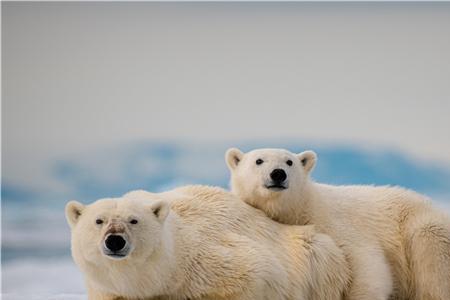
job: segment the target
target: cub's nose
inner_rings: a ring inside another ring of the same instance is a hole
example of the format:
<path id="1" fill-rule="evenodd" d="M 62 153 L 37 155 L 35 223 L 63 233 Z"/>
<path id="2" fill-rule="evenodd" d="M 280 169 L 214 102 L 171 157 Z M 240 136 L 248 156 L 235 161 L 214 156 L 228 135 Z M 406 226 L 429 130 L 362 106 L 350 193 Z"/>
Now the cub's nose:
<path id="1" fill-rule="evenodd" d="M 118 235 L 109 235 L 105 241 L 105 245 L 110 251 L 115 252 L 122 250 L 125 247 L 126 243 L 125 239 L 122 236 Z"/>
<path id="2" fill-rule="evenodd" d="M 275 182 L 280 183 L 286 180 L 287 176 L 285 171 L 282 169 L 274 169 L 270 174 L 271 179 Z"/>

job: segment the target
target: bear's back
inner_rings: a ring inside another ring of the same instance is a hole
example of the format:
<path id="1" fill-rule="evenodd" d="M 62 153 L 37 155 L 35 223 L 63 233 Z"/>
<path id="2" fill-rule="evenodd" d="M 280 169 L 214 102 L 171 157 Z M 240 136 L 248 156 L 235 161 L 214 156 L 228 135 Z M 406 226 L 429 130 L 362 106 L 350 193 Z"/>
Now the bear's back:
<path id="1" fill-rule="evenodd" d="M 258 256 L 268 270 L 274 270 L 275 266 L 280 266 L 278 274 L 280 280 L 290 282 L 290 286 L 284 293 L 289 289 L 311 293 L 305 299 L 337 299 L 344 288 L 348 284 L 349 270 L 343 253 L 329 236 L 316 233 L 314 226 L 300 226 L 280 224 L 270 219 L 260 210 L 250 206 L 231 193 L 217 187 L 197 186 L 186 186 L 174 190 L 180 197 L 171 203 L 171 208 L 184 222 L 195 227 L 197 232 L 206 240 L 214 241 L 227 247 L 237 247 L 251 257 Z M 321 295 L 315 294 L 317 289 Z M 262 269 L 262 264 L 257 267 Z"/>
<path id="2" fill-rule="evenodd" d="M 273 298 L 282 295 L 282 299 L 295 299 L 302 295 L 307 299 L 338 299 L 346 286 L 349 276 L 346 261 L 342 252 L 329 237 L 315 232 L 314 226 L 291 226 L 278 223 L 270 219 L 261 211 L 246 204 L 235 195 L 221 188 L 195 185 L 182 187 L 171 191 L 155 194 L 143 191 L 131 192 L 127 197 L 138 198 L 147 201 L 163 200 L 169 202 L 171 211 L 166 220 L 173 235 L 180 263 L 177 269 L 182 274 L 193 274 L 190 278 L 195 281 L 185 286 L 191 296 L 197 292 L 192 287 L 207 281 L 213 286 L 227 287 L 228 290 L 238 290 L 243 286 L 250 285 L 253 277 L 263 284 L 263 291 L 275 293 Z M 265 282 L 271 282 L 270 288 Z"/>
<path id="3" fill-rule="evenodd" d="M 195 227 L 202 232 L 207 231 L 219 231 L 243 235 L 252 239 L 265 240 L 268 242 L 279 242 L 288 231 L 297 232 L 301 236 L 304 230 L 293 226 L 288 226 L 282 225 L 270 219 L 261 211 L 250 206 L 229 192 L 221 188 L 195 185 L 175 189 L 174 192 L 181 196 L 171 202 L 171 209 L 186 223 Z"/>

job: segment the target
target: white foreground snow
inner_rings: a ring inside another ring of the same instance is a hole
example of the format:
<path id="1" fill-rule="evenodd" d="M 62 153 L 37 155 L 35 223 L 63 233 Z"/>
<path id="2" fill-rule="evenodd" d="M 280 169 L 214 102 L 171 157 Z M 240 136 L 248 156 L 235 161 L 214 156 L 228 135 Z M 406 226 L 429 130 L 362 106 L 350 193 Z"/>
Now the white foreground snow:
<path id="1" fill-rule="evenodd" d="M 2 295 L 1 299 L 6 300 L 83 300 L 87 299 L 84 285 L 82 275 L 70 258 L 54 260 L 41 260 L 27 259 L 8 262 L 2 265 Z"/>

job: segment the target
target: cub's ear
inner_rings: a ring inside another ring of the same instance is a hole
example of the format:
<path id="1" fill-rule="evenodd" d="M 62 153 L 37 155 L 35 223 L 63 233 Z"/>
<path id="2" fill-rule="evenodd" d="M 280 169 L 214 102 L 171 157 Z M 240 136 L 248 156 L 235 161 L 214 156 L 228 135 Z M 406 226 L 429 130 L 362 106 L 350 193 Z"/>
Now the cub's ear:
<path id="1" fill-rule="evenodd" d="M 241 160 L 244 154 L 243 152 L 236 148 L 231 148 L 226 151 L 225 158 L 227 165 L 230 170 L 234 170 L 237 166 Z"/>
<path id="2" fill-rule="evenodd" d="M 298 154 L 297 156 L 299 159 L 305 171 L 308 173 L 313 169 L 315 165 L 317 160 L 317 156 L 315 152 L 313 151 L 305 151 L 303 152 Z"/>
<path id="3" fill-rule="evenodd" d="M 157 217 L 160 222 L 164 222 L 164 221 L 168 215 L 170 210 L 169 204 L 167 201 L 161 200 L 159 200 L 154 203 L 150 205 L 151 212 Z"/>
<path id="4" fill-rule="evenodd" d="M 66 204 L 65 211 L 65 215 L 68 223 L 71 228 L 73 228 L 77 223 L 85 207 L 82 203 L 75 201 L 71 201 Z"/>

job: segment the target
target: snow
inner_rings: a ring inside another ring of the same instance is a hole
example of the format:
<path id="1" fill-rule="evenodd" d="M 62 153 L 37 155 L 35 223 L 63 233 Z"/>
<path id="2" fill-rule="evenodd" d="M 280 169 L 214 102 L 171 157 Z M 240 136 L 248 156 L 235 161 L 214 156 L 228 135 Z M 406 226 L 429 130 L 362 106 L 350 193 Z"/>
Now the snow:
<path id="1" fill-rule="evenodd" d="M 2 297 L 3 300 L 87 300 L 87 296 L 83 294 L 68 294 L 48 295 L 42 295 L 38 296 L 34 295 L 12 294 L 3 294 Z"/>
<path id="2" fill-rule="evenodd" d="M 27 299 L 36 300 L 46 299 L 57 300 L 76 300 L 87 299 L 82 275 L 69 256 L 65 258 L 48 260 L 25 259 L 15 260 L 2 265 L 2 278 L 3 292 L 2 300 L 23 300 Z"/>

